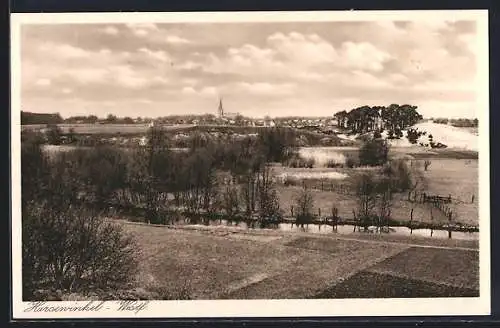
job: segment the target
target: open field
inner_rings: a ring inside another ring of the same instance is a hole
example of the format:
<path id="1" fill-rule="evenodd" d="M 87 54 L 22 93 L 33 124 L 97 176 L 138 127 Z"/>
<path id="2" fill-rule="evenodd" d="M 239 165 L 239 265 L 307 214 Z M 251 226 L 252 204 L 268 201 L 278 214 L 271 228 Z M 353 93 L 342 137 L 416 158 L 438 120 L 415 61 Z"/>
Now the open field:
<path id="1" fill-rule="evenodd" d="M 442 213 L 437 210 L 433 210 L 433 221 L 431 218 L 430 207 L 426 204 L 422 204 L 415 202 L 408 202 L 404 195 L 399 195 L 399 201 L 394 200 L 390 218 L 402 222 L 409 222 L 411 210 L 413 207 L 413 222 L 419 222 L 441 224 L 448 224 L 448 218 Z M 338 207 L 338 214 L 340 218 L 353 219 L 352 210 L 357 210 L 358 206 L 355 196 L 329 191 L 311 190 L 314 200 L 315 214 L 318 214 L 318 208 L 323 215 L 330 215 L 333 206 Z M 295 200 L 301 191 L 301 187 L 280 187 L 278 189 L 278 194 L 280 201 L 280 207 L 287 212 L 287 216 L 291 214 L 291 207 L 295 205 Z M 475 207 L 467 205 L 456 205 L 456 217 L 454 220 L 463 224 L 474 225 L 478 225 L 478 217 L 476 212 L 475 216 L 471 214 L 478 210 Z"/>
<path id="2" fill-rule="evenodd" d="M 447 294 L 454 296 L 468 296 L 477 293 L 478 279 L 477 273 L 478 265 L 477 250 L 454 249 L 455 245 L 469 246 L 471 243 L 448 240 L 439 241 L 449 247 L 431 246 L 435 241 L 424 238 L 414 238 L 412 244 L 383 240 L 373 241 L 364 239 L 344 238 L 333 236 L 313 236 L 306 234 L 286 233 L 272 230 L 240 231 L 233 229 L 173 229 L 122 222 L 123 228 L 137 238 L 141 252 L 141 274 L 135 285 L 130 287 L 130 297 L 161 299 L 187 298 L 192 299 L 239 299 L 341 297 L 407 297 L 440 296 Z M 345 284 L 366 274 L 380 277 L 372 284 L 365 282 L 356 288 L 345 288 Z M 452 268 L 453 272 L 443 269 L 443 265 Z M 338 288 L 345 290 L 343 295 Z M 422 249 L 419 243 L 427 247 Z"/>
<path id="3" fill-rule="evenodd" d="M 69 132 L 71 128 L 75 134 L 141 134 L 139 133 L 145 134 L 150 127 L 149 124 L 57 124 L 64 134 Z M 195 125 L 182 124 L 184 125 L 179 125 L 165 126 L 164 128 L 168 130 L 185 130 L 193 127 Z M 36 130 L 45 129 L 47 125 L 21 125 L 22 130 Z"/>

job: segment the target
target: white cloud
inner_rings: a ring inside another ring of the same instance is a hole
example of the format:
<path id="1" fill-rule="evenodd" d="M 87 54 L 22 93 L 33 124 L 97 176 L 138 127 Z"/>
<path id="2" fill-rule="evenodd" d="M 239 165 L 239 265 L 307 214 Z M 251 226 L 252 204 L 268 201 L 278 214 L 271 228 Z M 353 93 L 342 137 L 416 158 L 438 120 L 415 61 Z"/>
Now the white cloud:
<path id="1" fill-rule="evenodd" d="M 162 62 L 167 62 L 169 59 L 169 57 L 166 52 L 160 50 L 156 51 L 151 50 L 143 47 L 138 50 L 139 52 L 144 54 L 148 56 L 149 57 Z"/>
<path id="2" fill-rule="evenodd" d="M 191 43 L 190 41 L 184 38 L 178 36 L 172 35 L 166 37 L 166 42 L 172 44 L 186 44 Z"/>
<path id="3" fill-rule="evenodd" d="M 104 48 L 100 50 L 99 53 L 103 55 L 107 55 L 111 54 L 111 51 L 108 49 Z"/>
<path id="4" fill-rule="evenodd" d="M 35 83 L 35 85 L 42 87 L 46 87 L 51 85 L 51 80 L 49 79 L 43 78 L 38 79 Z"/>
<path id="5" fill-rule="evenodd" d="M 149 99 L 141 98 L 142 99 L 138 99 L 137 102 L 143 104 L 151 104 L 154 102 Z"/>
<path id="6" fill-rule="evenodd" d="M 88 68 L 75 68 L 65 70 L 65 75 L 81 83 L 86 84 L 98 83 L 103 81 L 108 73 L 108 69 L 100 68 L 86 67 Z"/>
<path id="7" fill-rule="evenodd" d="M 277 51 L 295 63 L 307 66 L 317 64 L 334 62 L 337 55 L 335 48 L 329 43 L 317 35 L 315 34 L 306 35 L 295 32 L 292 32 L 287 35 L 280 33 L 275 33 L 267 38 L 267 42 Z"/>
<path id="8" fill-rule="evenodd" d="M 103 31 L 105 34 L 112 35 L 114 36 L 119 34 L 119 30 L 116 27 L 112 26 L 108 26 L 104 28 Z"/>
<path id="9" fill-rule="evenodd" d="M 185 87 L 182 89 L 182 93 L 187 94 L 195 94 L 197 93 L 195 89 L 192 87 Z"/>
<path id="10" fill-rule="evenodd" d="M 64 88 L 60 91 L 62 91 L 62 93 L 66 94 L 70 94 L 74 91 L 70 88 Z"/>
<path id="11" fill-rule="evenodd" d="M 273 84 L 265 82 L 251 83 L 244 82 L 240 82 L 236 84 L 237 89 L 241 91 L 256 95 L 288 95 L 293 93 L 295 89 L 295 85 L 291 83 Z"/>
<path id="12" fill-rule="evenodd" d="M 217 94 L 217 88 L 212 86 L 208 87 L 205 87 L 201 89 L 200 94 L 206 96 L 213 96 Z"/>
<path id="13" fill-rule="evenodd" d="M 79 59 L 86 58 L 90 57 L 91 52 L 78 47 L 73 46 L 69 44 L 64 44 L 48 42 L 40 46 L 39 50 L 44 53 L 50 54 L 59 58 L 66 59 Z"/>
<path id="14" fill-rule="evenodd" d="M 339 63 L 344 66 L 374 71 L 381 71 L 385 62 L 392 58 L 392 56 L 376 47 L 370 43 L 366 42 L 355 43 L 348 41 L 342 44 L 339 56 Z"/>
<path id="15" fill-rule="evenodd" d="M 200 63 L 198 63 L 191 61 L 187 61 L 179 64 L 175 64 L 174 67 L 178 69 L 185 70 L 191 70 L 199 68 L 201 68 L 204 66 Z"/>
<path id="16" fill-rule="evenodd" d="M 159 31 L 159 29 L 156 24 L 152 23 L 139 23 L 135 24 L 127 24 L 127 26 L 133 33 L 135 35 L 139 37 L 144 37 L 152 33 Z"/>

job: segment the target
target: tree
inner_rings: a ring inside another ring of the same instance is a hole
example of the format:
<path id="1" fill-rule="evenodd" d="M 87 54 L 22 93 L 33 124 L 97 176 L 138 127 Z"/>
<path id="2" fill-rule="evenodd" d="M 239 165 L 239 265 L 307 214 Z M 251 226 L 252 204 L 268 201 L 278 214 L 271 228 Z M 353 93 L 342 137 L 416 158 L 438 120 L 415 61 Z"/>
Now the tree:
<path id="1" fill-rule="evenodd" d="M 378 139 L 371 139 L 364 143 L 360 149 L 359 153 L 360 165 L 367 165 L 372 166 L 381 165 L 387 162 L 388 157 L 389 147 L 386 140 Z"/>
<path id="2" fill-rule="evenodd" d="M 374 212 L 376 205 L 376 193 L 377 185 L 375 181 L 372 173 L 366 173 L 361 175 L 358 179 L 356 183 L 356 192 L 358 203 L 358 220 L 360 221 L 360 225 L 366 229 L 370 224 L 373 220 Z"/>
<path id="3" fill-rule="evenodd" d="M 151 222 L 156 223 L 161 222 L 160 214 L 164 210 L 168 204 L 167 199 L 167 193 L 171 190 L 176 172 L 172 171 L 172 154 L 168 147 L 168 139 L 165 133 L 161 127 L 153 127 L 148 132 L 148 141 L 145 147 L 141 147 L 134 150 L 132 154 L 132 160 L 129 164 L 128 176 L 127 180 L 131 190 L 135 195 L 136 201 L 146 206 L 146 219 Z"/>
<path id="4" fill-rule="evenodd" d="M 282 162 L 289 158 L 294 153 L 295 145 L 295 133 L 290 129 L 278 127 L 275 127 L 270 129 L 265 129 L 259 132 L 258 140 L 260 148 L 262 153 L 265 157 L 267 162 Z"/>
<path id="5" fill-rule="evenodd" d="M 391 216 L 392 202 L 392 188 L 390 179 L 385 178 L 377 184 L 378 202 L 378 219 L 377 226 L 379 229 L 383 227 L 388 225 L 388 222 Z"/>
<path id="6" fill-rule="evenodd" d="M 231 219 L 236 215 L 239 213 L 239 201 L 237 189 L 232 186 L 226 186 L 226 187 L 222 195 L 222 207 L 224 210 L 229 219 Z"/>
<path id="7" fill-rule="evenodd" d="M 112 114 L 108 114 L 106 120 L 107 123 L 115 123 L 117 121 L 117 117 L 116 116 Z"/>
<path id="8" fill-rule="evenodd" d="M 341 111 L 336 113 L 335 112 L 334 116 L 337 120 L 337 126 L 340 127 L 344 128 L 346 127 L 347 119 L 348 116 L 346 111 L 344 110 Z"/>
<path id="9" fill-rule="evenodd" d="M 48 143 L 52 145 L 60 145 L 62 142 L 62 132 L 60 128 L 55 124 L 49 124 L 48 126 L 47 124 L 46 136 Z"/>
<path id="10" fill-rule="evenodd" d="M 271 170 L 269 165 L 265 165 L 259 173 L 258 180 L 258 193 L 259 215 L 262 223 L 273 222 L 281 218 L 281 212 L 279 206 L 279 201 L 277 193 L 272 180 L 271 174 Z"/>
<path id="11" fill-rule="evenodd" d="M 295 200 L 296 216 L 296 224 L 302 226 L 302 228 L 304 224 L 307 224 L 313 220 L 313 213 L 314 201 L 313 196 L 311 192 L 305 185 Z"/>

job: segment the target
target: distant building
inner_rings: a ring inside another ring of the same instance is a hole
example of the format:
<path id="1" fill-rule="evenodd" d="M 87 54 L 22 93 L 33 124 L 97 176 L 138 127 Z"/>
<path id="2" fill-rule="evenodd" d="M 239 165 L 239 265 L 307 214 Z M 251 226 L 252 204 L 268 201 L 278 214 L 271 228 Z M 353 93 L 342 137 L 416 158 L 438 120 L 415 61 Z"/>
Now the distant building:
<path id="1" fill-rule="evenodd" d="M 235 120 L 239 115 L 240 117 L 240 113 L 237 113 L 225 112 L 223 106 L 222 102 L 222 98 L 220 98 L 219 101 L 218 111 L 218 115 L 220 119 Z"/>

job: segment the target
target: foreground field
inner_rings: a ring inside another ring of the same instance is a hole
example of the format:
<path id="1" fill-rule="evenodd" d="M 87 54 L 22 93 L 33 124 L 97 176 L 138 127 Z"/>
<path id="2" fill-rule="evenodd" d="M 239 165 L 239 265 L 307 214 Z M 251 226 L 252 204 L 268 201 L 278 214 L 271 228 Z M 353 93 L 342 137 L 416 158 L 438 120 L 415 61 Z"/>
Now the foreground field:
<path id="1" fill-rule="evenodd" d="M 435 240 L 420 238 L 407 238 L 401 243 L 396 239 L 374 240 L 361 237 L 342 238 L 338 236 L 315 236 L 305 233 L 287 233 L 269 230 L 245 231 L 228 228 L 204 229 L 194 227 L 190 229 L 177 229 L 119 222 L 127 232 L 135 236 L 138 241 L 141 254 L 140 274 L 137 283 L 128 290 L 108 297 L 155 299 L 231 299 L 365 297 L 470 296 L 477 295 L 478 277 L 477 243 L 469 241 Z M 376 289 L 367 282 L 347 288 L 349 293 L 338 291 L 347 289 L 345 284 L 367 274 L 385 277 L 375 281 L 380 283 Z M 417 281 L 419 288 L 407 289 L 407 283 Z"/>

